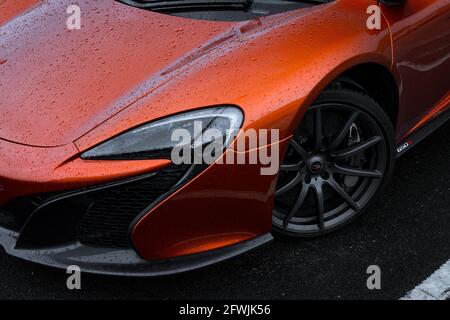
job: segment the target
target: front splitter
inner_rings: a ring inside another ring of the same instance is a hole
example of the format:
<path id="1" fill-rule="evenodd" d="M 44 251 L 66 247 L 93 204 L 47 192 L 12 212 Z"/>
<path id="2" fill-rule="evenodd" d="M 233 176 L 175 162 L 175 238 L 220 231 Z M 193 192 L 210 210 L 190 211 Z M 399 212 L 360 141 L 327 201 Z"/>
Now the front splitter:
<path id="1" fill-rule="evenodd" d="M 15 245 L 18 238 L 19 234 L 4 228 L 0 227 L 0 244 L 8 254 L 29 261 L 56 268 L 65 269 L 69 266 L 74 265 L 78 266 L 82 272 L 108 275 L 142 277 L 154 277 L 175 274 L 189 271 L 205 267 L 228 259 L 244 253 L 267 243 L 273 240 L 273 236 L 269 233 L 244 242 L 218 249 L 192 255 L 157 261 L 149 261 L 142 259 L 133 249 L 119 249 L 92 247 L 77 243 L 61 247 L 38 249 L 15 249 Z"/>

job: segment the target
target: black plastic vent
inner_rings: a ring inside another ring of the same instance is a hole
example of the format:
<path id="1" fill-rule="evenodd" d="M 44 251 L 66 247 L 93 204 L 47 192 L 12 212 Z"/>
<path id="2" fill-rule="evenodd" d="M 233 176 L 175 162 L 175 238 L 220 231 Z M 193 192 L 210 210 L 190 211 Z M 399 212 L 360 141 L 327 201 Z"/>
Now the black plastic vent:
<path id="1" fill-rule="evenodd" d="M 77 230 L 77 240 L 84 244 L 99 247 L 109 247 L 126 248 L 130 247 L 129 236 L 129 229 L 134 219 L 161 196 L 171 190 L 172 187 L 179 182 L 188 169 L 188 166 L 172 166 L 157 173 L 153 176 L 146 178 L 142 180 L 118 186 L 108 188 L 92 197 L 92 201 L 89 205 L 85 214 L 81 220 Z"/>
<path id="2" fill-rule="evenodd" d="M 35 196 L 25 197 L 19 198 L 13 201 L 6 206 L 0 208 L 0 226 L 16 232 L 19 232 L 32 212 L 47 199 L 50 195 L 41 195 L 39 196 Z"/>

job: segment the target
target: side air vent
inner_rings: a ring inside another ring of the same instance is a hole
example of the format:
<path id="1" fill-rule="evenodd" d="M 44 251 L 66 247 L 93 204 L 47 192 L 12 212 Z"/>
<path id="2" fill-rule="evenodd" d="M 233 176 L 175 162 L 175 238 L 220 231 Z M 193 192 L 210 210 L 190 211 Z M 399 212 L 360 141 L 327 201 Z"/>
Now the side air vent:
<path id="1" fill-rule="evenodd" d="M 128 237 L 130 226 L 134 219 L 149 206 L 162 195 L 168 192 L 182 177 L 186 171 L 186 167 L 180 166 L 173 166 L 160 172 L 153 176 L 143 180 L 121 186 L 110 188 L 99 194 L 93 199 L 80 223 L 77 232 L 77 239 L 82 243 L 86 245 L 123 248 L 130 246 Z"/>

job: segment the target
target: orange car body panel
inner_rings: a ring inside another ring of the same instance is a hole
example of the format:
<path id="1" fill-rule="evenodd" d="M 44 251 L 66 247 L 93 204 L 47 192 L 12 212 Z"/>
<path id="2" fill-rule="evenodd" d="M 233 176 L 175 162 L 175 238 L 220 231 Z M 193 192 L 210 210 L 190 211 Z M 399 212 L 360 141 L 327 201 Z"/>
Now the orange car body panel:
<path id="1" fill-rule="evenodd" d="M 397 137 L 400 141 L 413 131 L 442 112 L 449 103 L 443 104 L 449 96 L 450 78 L 450 22 L 450 1 L 434 0 L 416 0 L 407 1 L 401 8 L 382 6 L 383 12 L 390 25 L 393 41 L 393 52 L 394 58 L 393 73 L 399 77 L 399 100 L 400 105 L 397 132 Z"/>
<path id="2" fill-rule="evenodd" d="M 47 1 L 33 10 L 14 19 L 2 27 L 2 49 L 0 56 L 8 61 L 0 69 L 1 88 L 7 95 L 0 100 L 0 119 L 9 124 L 0 126 L 0 137 L 7 140 L 34 146 L 59 146 L 70 143 L 166 81 L 167 77 L 161 76 L 161 72 L 182 55 L 193 50 L 215 35 L 227 29 L 227 24 L 195 23 L 188 21 L 180 23 L 179 19 L 169 19 L 159 15 L 155 20 L 155 14 L 123 5 L 112 1 L 86 1 L 78 3 L 83 9 L 82 16 L 84 23 L 80 32 L 68 29 L 66 25 L 66 10 L 71 1 Z M 186 40 L 173 41 L 182 37 L 184 32 L 190 36 Z M 18 25 L 30 25 L 18 32 Z M 44 107 L 36 109 L 36 103 Z"/>
<path id="3" fill-rule="evenodd" d="M 243 129 L 280 129 L 280 152 L 286 149 L 287 142 L 308 107 L 331 81 L 351 67 L 365 63 L 378 64 L 393 72 L 401 90 L 400 136 L 415 126 L 427 106 L 431 112 L 447 82 L 426 90 L 420 101 L 411 96 L 409 87 L 422 76 L 439 78 L 434 68 L 422 72 L 404 67 L 420 47 L 415 36 L 408 33 L 436 14 L 445 20 L 449 13 L 448 5 L 441 5 L 436 1 L 419 1 L 418 8 L 412 5 L 409 10 L 424 9 L 423 15 L 401 15 L 388 12 L 380 30 L 366 29 L 367 6 L 378 1 L 340 0 L 327 4 L 265 17 L 249 22 L 215 22 L 186 19 L 132 8 L 113 1 L 77 1 L 83 9 L 83 30 L 67 30 L 63 16 L 55 13 L 64 11 L 71 1 L 27 1 L 28 7 L 12 5 L 13 0 L 6 0 L 6 13 L 0 14 L 0 58 L 7 61 L 0 66 L 0 174 L 1 180 L 0 205 L 14 198 L 35 193 L 65 190 L 102 183 L 157 170 L 169 164 L 165 160 L 139 161 L 84 161 L 78 157 L 84 151 L 132 127 L 176 113 L 208 106 L 231 104 L 240 106 L 245 114 Z M 273 196 L 277 176 L 261 176 L 257 165 L 220 165 L 214 164 L 143 216 L 134 228 L 131 238 L 137 252 L 145 259 L 156 260 L 197 253 L 230 245 L 270 232 Z M 404 107 L 413 101 L 422 107 Z M 448 38 L 436 35 L 430 42 Z M 430 53 L 431 63 L 439 57 Z M 421 37 L 429 33 L 420 29 Z M 448 51 L 448 45 L 437 48 Z M 429 28 L 437 27 L 432 21 Z"/>
<path id="4" fill-rule="evenodd" d="M 39 5 L 44 1 L 40 0 L 24 0 L 18 1 L 4 0 L 0 0 L 0 25 L 4 24 L 18 16 L 19 16 Z"/>
<path id="5" fill-rule="evenodd" d="M 272 221 L 272 206 L 276 182 L 276 175 L 261 176 L 260 171 L 262 166 L 257 164 L 247 165 L 214 164 L 187 185 L 167 198 L 146 215 L 136 224 L 132 233 L 132 242 L 142 257 L 151 260 L 157 260 L 197 253 L 222 247 L 251 239 L 270 232 Z M 289 138 L 279 142 L 280 152 L 284 154 Z M 247 153 L 260 152 L 256 149 Z M 183 208 L 189 208 L 189 214 Z M 236 153 L 233 149 L 227 152 Z M 256 184 L 255 177 L 259 177 Z"/>

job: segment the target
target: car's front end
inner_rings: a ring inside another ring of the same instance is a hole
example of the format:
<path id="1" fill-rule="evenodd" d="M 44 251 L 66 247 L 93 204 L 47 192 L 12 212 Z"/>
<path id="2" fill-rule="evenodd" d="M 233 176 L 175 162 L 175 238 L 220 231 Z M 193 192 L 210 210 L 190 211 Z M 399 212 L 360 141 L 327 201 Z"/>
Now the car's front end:
<path id="1" fill-rule="evenodd" d="M 133 275 L 160 275 L 189 270 L 220 261 L 258 246 L 270 240 L 271 212 L 271 186 L 275 177 L 260 178 L 258 166 L 250 166 L 243 171 L 242 165 L 230 166 L 224 171 L 219 164 L 207 168 L 197 165 L 174 165 L 165 160 L 82 160 L 75 145 L 46 149 L 24 146 L 1 140 L 0 144 L 2 169 L 2 205 L 0 211 L 0 244 L 12 255 L 28 260 L 56 267 L 79 266 L 84 271 L 112 274 Z"/>
<path id="2" fill-rule="evenodd" d="M 271 241 L 273 203 L 278 171 L 265 175 L 260 172 L 269 163 L 175 164 L 170 156 L 169 132 L 178 125 L 182 128 L 194 126 L 192 122 L 203 117 L 226 137 L 228 131 L 242 136 L 249 130 L 278 130 L 278 139 L 240 150 L 231 145 L 234 135 L 227 136 L 223 158 L 250 158 L 257 153 L 269 153 L 274 149 L 282 159 L 297 125 L 309 106 L 330 81 L 346 68 L 363 61 L 391 64 L 390 38 L 386 26 L 368 38 L 363 23 L 362 2 L 347 7 L 333 2 L 319 6 L 308 5 L 301 9 L 247 21 L 215 21 L 164 15 L 131 7 L 121 2 L 101 1 L 84 1 L 82 30 L 67 30 L 64 12 L 70 1 L 51 2 L 29 0 L 30 7 L 18 15 L 16 11 L 0 22 L 1 44 L 0 86 L 2 90 L 0 105 L 0 244 L 12 255 L 28 260 L 61 268 L 76 264 L 84 271 L 100 273 L 144 276 L 169 274 L 197 268 L 226 259 Z M 340 39 L 333 43 L 320 36 L 339 28 Z M 359 19 L 346 25 L 336 12 Z M 326 16 L 330 24 L 319 24 L 318 16 Z M 215 125 L 216 119 L 225 119 L 226 126 Z M 352 47 L 348 43 L 358 43 L 358 48 Z"/>

